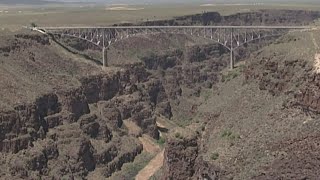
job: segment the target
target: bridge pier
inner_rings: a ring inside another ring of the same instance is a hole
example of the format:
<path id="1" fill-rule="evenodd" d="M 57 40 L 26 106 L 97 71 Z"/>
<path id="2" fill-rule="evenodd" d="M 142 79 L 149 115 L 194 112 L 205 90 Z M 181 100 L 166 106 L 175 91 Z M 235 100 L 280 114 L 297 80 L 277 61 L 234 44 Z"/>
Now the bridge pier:
<path id="1" fill-rule="evenodd" d="M 231 35 L 230 40 L 231 45 L 230 48 L 230 69 L 233 70 L 234 66 L 233 53 L 234 49 L 233 51 L 233 27 L 231 30 L 231 34 L 230 37 Z"/>
<path id="2" fill-rule="evenodd" d="M 230 69 L 233 70 L 234 68 L 234 61 L 233 52 L 233 48 L 231 48 L 230 53 Z"/>
<path id="3" fill-rule="evenodd" d="M 103 67 L 107 67 L 108 66 L 107 61 L 107 50 L 104 46 L 102 49 L 102 51 L 103 63 Z"/>

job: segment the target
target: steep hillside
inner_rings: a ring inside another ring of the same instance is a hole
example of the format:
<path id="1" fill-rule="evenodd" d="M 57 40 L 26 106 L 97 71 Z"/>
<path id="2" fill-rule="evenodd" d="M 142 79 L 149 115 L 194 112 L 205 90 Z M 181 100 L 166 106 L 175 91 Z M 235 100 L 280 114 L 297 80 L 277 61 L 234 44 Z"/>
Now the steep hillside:
<path id="1" fill-rule="evenodd" d="M 201 135 L 190 138 L 183 138 L 184 147 L 176 150 L 169 148 L 176 142 L 181 142 L 181 138 L 171 138 L 168 143 L 167 157 L 164 172 L 166 178 L 177 177 L 177 173 L 184 176 L 180 179 L 185 179 L 198 177 L 216 179 L 317 179 L 319 175 L 318 167 L 320 166 L 318 140 L 320 127 L 318 122 L 319 118 L 319 112 L 318 75 L 315 70 L 316 55 L 319 51 L 318 45 L 319 39 L 318 30 L 309 32 L 298 32 L 287 35 L 270 45 L 251 55 L 241 73 L 227 81 L 220 83 L 211 91 L 212 95 L 198 109 L 199 117 L 194 120 L 196 126 Z M 190 155 L 187 149 L 195 149 L 193 157 L 194 164 L 190 164 Z M 171 170 L 171 166 L 181 167 L 180 171 Z M 188 171 L 193 173 L 185 174 L 185 166 L 190 166 Z M 180 162 L 180 166 L 174 165 L 175 159 Z"/>
<path id="2" fill-rule="evenodd" d="M 78 56 L 73 56 L 54 42 L 50 41 L 48 37 L 42 36 L 28 32 L 12 35 L 1 35 L 0 48 L 0 64 L 1 62 L 0 71 L 1 78 L 0 87 L 1 88 L 0 95 L 0 106 L 11 106 L 17 103 L 33 102 L 36 97 L 42 94 L 55 91 L 58 89 L 68 89 L 81 86 L 77 77 L 93 74 L 97 74 L 102 72 L 100 67 L 93 63 Z"/>

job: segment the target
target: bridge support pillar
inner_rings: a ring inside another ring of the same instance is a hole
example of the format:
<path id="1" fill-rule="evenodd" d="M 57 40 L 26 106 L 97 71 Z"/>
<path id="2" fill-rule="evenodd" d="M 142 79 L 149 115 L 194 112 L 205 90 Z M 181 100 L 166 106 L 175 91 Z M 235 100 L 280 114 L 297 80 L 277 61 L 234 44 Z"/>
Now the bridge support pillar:
<path id="1" fill-rule="evenodd" d="M 233 70 L 234 68 L 234 61 L 233 52 L 233 48 L 231 48 L 230 53 L 230 69 Z"/>
<path id="2" fill-rule="evenodd" d="M 103 47 L 102 50 L 103 63 L 103 67 L 107 67 L 108 66 L 107 61 L 107 51 L 105 47 Z"/>
<path id="3" fill-rule="evenodd" d="M 232 70 L 234 67 L 233 52 L 234 51 L 233 48 L 233 28 L 231 29 L 230 42 L 231 43 L 230 50 L 230 69 Z"/>

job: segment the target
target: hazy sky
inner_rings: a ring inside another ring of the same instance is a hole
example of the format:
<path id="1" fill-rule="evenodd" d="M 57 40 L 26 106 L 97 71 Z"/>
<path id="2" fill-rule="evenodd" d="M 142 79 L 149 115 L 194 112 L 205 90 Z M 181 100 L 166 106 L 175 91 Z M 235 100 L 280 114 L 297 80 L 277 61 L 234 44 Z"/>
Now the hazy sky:
<path id="1" fill-rule="evenodd" d="M 49 1 L 62 2 L 84 2 L 91 3 L 98 2 L 96 3 L 116 4 L 120 3 L 129 4 L 142 4 L 147 3 L 151 4 L 166 3 L 256 3 L 254 2 L 261 3 L 277 3 L 275 2 L 283 3 L 287 3 L 292 2 L 301 3 L 320 2 L 320 0 L 0 0 L 0 5 L 1 3 L 8 4 L 37 4 L 43 2 Z"/>
<path id="2" fill-rule="evenodd" d="M 270 2 L 277 3 L 275 2 L 284 3 L 296 2 L 300 3 L 315 2 L 320 2 L 320 0 L 54 0 L 57 1 L 69 2 L 72 1 L 90 2 L 117 3 L 125 3 L 132 4 L 151 3 L 193 3 L 191 2 L 196 3 L 256 3 L 254 2 L 261 3 L 272 3 Z"/>

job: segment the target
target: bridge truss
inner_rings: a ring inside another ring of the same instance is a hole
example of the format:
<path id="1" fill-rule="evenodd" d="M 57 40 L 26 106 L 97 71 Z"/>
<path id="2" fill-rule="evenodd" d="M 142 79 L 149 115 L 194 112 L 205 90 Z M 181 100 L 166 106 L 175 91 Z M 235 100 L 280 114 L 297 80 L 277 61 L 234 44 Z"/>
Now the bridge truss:
<path id="1" fill-rule="evenodd" d="M 118 41 L 135 36 L 154 34 L 159 34 L 163 33 L 168 34 L 182 34 L 200 37 L 211 40 L 223 46 L 230 51 L 230 68 L 234 69 L 234 50 L 247 43 L 265 38 L 274 37 L 278 37 L 295 30 L 305 30 L 312 29 L 312 27 L 304 26 L 113 26 L 109 27 L 40 27 L 33 29 L 43 33 L 57 35 L 64 37 L 68 37 L 80 39 L 91 43 L 102 49 L 103 67 L 107 67 L 107 55 L 106 51 L 107 47 Z"/>

